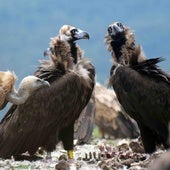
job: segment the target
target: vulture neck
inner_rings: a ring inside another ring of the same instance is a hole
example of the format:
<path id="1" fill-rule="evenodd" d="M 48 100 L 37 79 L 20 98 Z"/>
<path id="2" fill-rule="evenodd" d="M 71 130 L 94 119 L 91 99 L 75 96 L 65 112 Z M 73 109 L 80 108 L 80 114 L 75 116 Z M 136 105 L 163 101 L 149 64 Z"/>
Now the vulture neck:
<path id="1" fill-rule="evenodd" d="M 77 61 L 77 57 L 78 59 L 77 52 L 77 47 L 75 42 L 69 42 L 71 48 L 71 52 L 73 59 L 73 61 L 76 65 Z"/>
<path id="2" fill-rule="evenodd" d="M 15 89 L 10 93 L 8 94 L 7 99 L 8 101 L 12 103 L 17 105 L 22 104 L 25 102 L 30 95 L 29 91 L 28 91 L 24 89 L 19 89 L 17 93 L 16 89 Z"/>
<path id="3" fill-rule="evenodd" d="M 122 51 L 121 50 L 123 45 L 125 45 L 126 39 L 125 35 L 124 34 L 120 34 L 115 36 L 114 37 L 113 35 L 112 40 L 110 44 L 112 48 L 112 49 L 114 52 L 118 62 L 119 62 L 120 58 L 122 54 Z"/>

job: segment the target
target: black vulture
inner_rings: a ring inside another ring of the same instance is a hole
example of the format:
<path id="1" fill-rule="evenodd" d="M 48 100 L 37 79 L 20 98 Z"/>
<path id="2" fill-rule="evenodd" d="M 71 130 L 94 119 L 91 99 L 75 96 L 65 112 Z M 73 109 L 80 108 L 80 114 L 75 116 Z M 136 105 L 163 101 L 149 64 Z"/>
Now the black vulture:
<path id="1" fill-rule="evenodd" d="M 141 136 L 145 151 L 148 153 L 152 153 L 156 150 L 156 146 L 163 144 L 164 148 L 169 148 L 170 145 L 168 141 L 168 125 L 170 118 L 170 76 L 159 68 L 157 64 L 163 59 L 159 58 L 146 59 L 142 51 L 141 47 L 135 44 L 135 38 L 133 33 L 130 28 L 126 27 L 122 23 L 118 22 L 114 22 L 113 24 L 109 25 L 105 39 L 106 44 L 108 49 L 111 53 L 114 63 L 111 69 L 110 74 L 110 78 L 109 83 L 114 89 L 120 103 L 128 114 L 134 119 L 135 119 L 139 127 Z"/>

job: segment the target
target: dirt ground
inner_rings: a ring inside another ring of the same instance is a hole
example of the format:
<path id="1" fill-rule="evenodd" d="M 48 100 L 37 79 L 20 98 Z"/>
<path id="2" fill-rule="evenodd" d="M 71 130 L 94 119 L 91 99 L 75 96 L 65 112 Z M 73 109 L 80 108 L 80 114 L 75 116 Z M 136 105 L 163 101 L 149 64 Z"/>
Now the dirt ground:
<path id="1" fill-rule="evenodd" d="M 53 169 L 62 170 L 147 170 L 161 154 L 165 152 L 165 151 L 158 149 L 154 154 L 150 155 L 143 152 L 143 148 L 139 140 L 131 140 L 127 139 L 111 140 L 101 139 L 97 138 L 92 140 L 89 144 L 79 145 L 75 146 L 74 151 L 74 155 L 75 159 L 67 161 L 66 151 L 63 149 L 61 144 L 59 144 L 54 152 L 52 152 L 52 159 L 47 161 L 46 157 L 46 153 L 41 154 L 37 154 L 38 157 L 33 157 L 31 158 L 26 156 L 21 160 L 17 161 L 12 158 L 7 160 L 0 159 L 0 170 L 40 170 L 55 170 Z"/>

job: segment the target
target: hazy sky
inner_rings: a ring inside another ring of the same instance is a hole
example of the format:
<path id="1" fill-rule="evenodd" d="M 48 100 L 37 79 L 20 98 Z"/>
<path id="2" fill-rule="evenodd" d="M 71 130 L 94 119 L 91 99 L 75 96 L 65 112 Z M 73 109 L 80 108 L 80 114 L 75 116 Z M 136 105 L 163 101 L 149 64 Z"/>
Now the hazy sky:
<path id="1" fill-rule="evenodd" d="M 0 0 L 0 21 L 1 19 L 0 34 L 2 39 L 0 42 L 0 69 L 5 70 L 9 69 L 14 70 L 19 77 L 19 79 L 29 74 L 32 74 L 35 69 L 35 65 L 38 65 L 38 60 L 43 58 L 43 51 L 49 46 L 50 37 L 57 35 L 60 27 L 64 24 L 70 24 L 81 28 L 89 32 L 91 39 L 88 41 L 85 40 L 78 43 L 85 52 L 86 56 L 90 57 L 96 68 L 97 80 L 104 84 L 109 75 L 109 71 L 111 66 L 110 59 L 110 55 L 106 49 L 104 42 L 104 38 L 108 25 L 114 21 L 119 21 L 130 27 L 135 31 L 137 43 L 141 44 L 148 58 L 163 56 L 166 60 L 160 64 L 163 69 L 170 72 L 170 39 L 169 41 L 170 35 L 170 0 L 145 0 L 141 1 L 137 0 L 129 0 L 131 1 L 124 0 L 120 1 L 112 0 L 105 1 L 91 0 L 82 1 L 76 0 L 64 0 L 60 1 L 56 0 L 16 0 Z"/>

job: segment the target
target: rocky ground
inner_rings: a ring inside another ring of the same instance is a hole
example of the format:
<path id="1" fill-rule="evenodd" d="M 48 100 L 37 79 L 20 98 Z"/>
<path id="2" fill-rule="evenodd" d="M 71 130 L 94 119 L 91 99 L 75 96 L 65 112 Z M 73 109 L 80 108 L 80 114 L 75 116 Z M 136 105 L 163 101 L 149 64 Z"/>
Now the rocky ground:
<path id="1" fill-rule="evenodd" d="M 146 154 L 143 152 L 143 148 L 139 140 L 109 140 L 93 139 L 90 144 L 80 145 L 75 146 L 75 153 L 74 151 L 75 160 L 68 161 L 66 157 L 66 151 L 61 148 L 63 147 L 59 144 L 56 149 L 52 154 L 52 160 L 45 160 L 46 153 L 36 155 L 40 157 L 32 157 L 32 158 L 25 156 L 23 160 L 17 161 L 11 158 L 7 160 L 0 159 L 0 170 L 35 170 L 52 170 L 56 169 L 61 170 L 115 170 L 147 170 L 149 166 L 151 166 L 152 162 L 161 155 L 165 151 L 159 150 L 151 155 Z"/>

